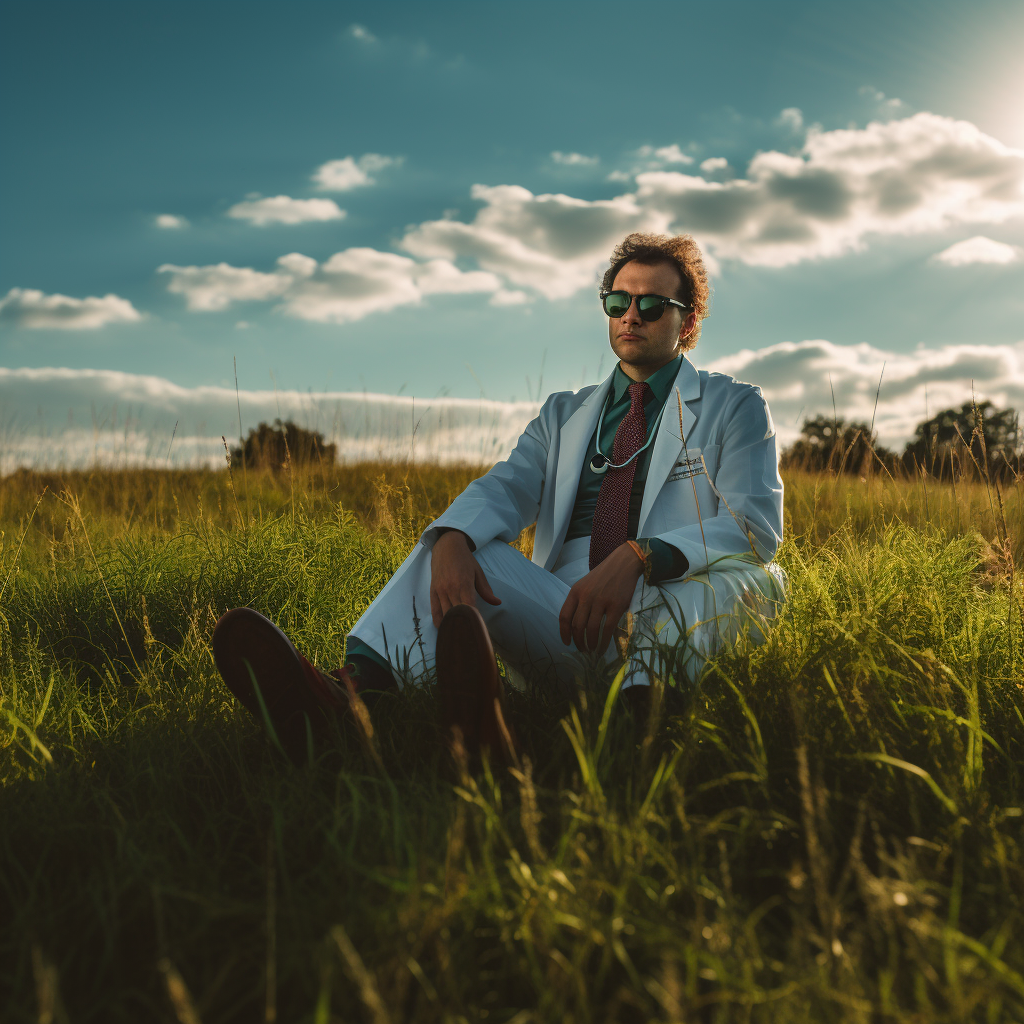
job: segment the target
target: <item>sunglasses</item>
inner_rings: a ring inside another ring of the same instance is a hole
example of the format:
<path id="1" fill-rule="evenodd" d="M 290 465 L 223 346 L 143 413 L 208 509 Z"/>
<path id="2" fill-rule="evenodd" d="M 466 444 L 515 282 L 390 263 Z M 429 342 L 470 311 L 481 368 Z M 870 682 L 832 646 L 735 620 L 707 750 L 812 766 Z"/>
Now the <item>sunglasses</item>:
<path id="1" fill-rule="evenodd" d="M 617 319 L 625 315 L 635 298 L 637 305 L 637 311 L 642 321 L 649 322 L 658 320 L 670 304 L 684 310 L 689 309 L 687 305 L 675 299 L 655 294 L 644 294 L 633 296 L 625 290 L 602 292 L 600 296 L 602 301 L 604 311 L 610 318 Z"/>

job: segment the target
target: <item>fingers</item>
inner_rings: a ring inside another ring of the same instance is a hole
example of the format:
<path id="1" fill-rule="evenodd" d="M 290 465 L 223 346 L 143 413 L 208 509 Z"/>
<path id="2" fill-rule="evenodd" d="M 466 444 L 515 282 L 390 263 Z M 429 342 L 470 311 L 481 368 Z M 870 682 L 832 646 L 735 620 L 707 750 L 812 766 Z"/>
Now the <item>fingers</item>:
<path id="1" fill-rule="evenodd" d="M 593 600 L 585 590 L 578 590 L 574 585 L 563 605 L 559 617 L 559 627 L 561 639 L 567 646 L 573 642 L 579 650 L 588 650 L 587 629 L 593 606 Z"/>
<path id="2" fill-rule="evenodd" d="M 622 559 L 615 553 L 579 581 L 572 587 L 559 616 L 560 635 L 567 646 L 572 640 L 580 651 L 604 652 L 614 636 L 616 627 L 630 605 L 635 588 L 637 576 L 637 564 L 630 551 L 623 545 L 622 551 L 629 557 Z"/>
<path id="3" fill-rule="evenodd" d="M 586 645 L 588 650 L 595 651 L 599 643 L 602 623 L 604 618 L 600 610 L 595 608 L 592 611 L 586 622 L 583 632 Z"/>
<path id="4" fill-rule="evenodd" d="M 461 603 L 457 599 L 453 601 L 451 597 L 446 591 L 439 591 L 437 594 L 437 612 L 435 617 L 434 612 L 434 602 L 432 599 L 432 617 L 436 626 L 440 626 L 441 621 L 446 613 L 456 604 Z"/>
<path id="5" fill-rule="evenodd" d="M 595 611 L 592 615 L 586 631 L 589 648 L 599 654 L 603 653 L 611 637 L 614 625 L 610 620 L 610 614 L 606 611 L 599 613 Z"/>
<path id="6" fill-rule="evenodd" d="M 477 593 L 488 603 L 495 606 L 501 604 L 501 600 L 496 597 L 484 573 L 477 562 L 475 577 L 475 588 Z"/>
<path id="7" fill-rule="evenodd" d="M 572 624 L 572 633 L 573 641 L 579 650 L 584 651 L 590 649 L 587 640 L 587 628 L 592 611 L 592 602 L 583 597 L 577 607 Z"/>
<path id="8" fill-rule="evenodd" d="M 471 583 L 467 585 L 464 580 L 446 587 L 441 587 L 437 592 L 437 599 L 439 616 L 435 624 L 440 625 L 440 620 L 452 608 L 460 604 L 467 604 L 475 607 L 475 592 Z M 434 604 L 432 600 L 432 613 Z"/>
<path id="9" fill-rule="evenodd" d="M 571 589 L 563 605 L 559 615 L 559 629 L 562 642 L 567 646 L 571 643 L 573 636 L 573 621 L 579 602 L 579 598 L 575 589 Z"/>
<path id="10" fill-rule="evenodd" d="M 463 604 L 476 608 L 478 591 L 488 604 L 496 605 L 502 603 L 494 594 L 486 578 L 465 542 L 465 537 L 455 530 L 441 537 L 435 546 L 431 564 L 431 577 L 430 598 L 432 621 L 439 627 L 442 618 L 454 605 Z"/>
<path id="11" fill-rule="evenodd" d="M 452 607 L 461 604 L 477 607 L 477 593 L 490 605 L 500 605 L 501 601 L 494 593 L 482 570 L 477 566 L 472 575 L 459 574 L 453 579 L 444 578 L 436 581 L 430 590 L 431 617 L 435 627 L 439 627 L 442 618 Z"/>
<path id="12" fill-rule="evenodd" d="M 568 646 L 571 641 L 579 650 L 603 653 L 612 639 L 616 627 L 625 609 L 601 599 L 593 600 L 571 591 L 559 615 L 559 628 L 562 641 Z"/>
<path id="13" fill-rule="evenodd" d="M 437 581 L 431 586 L 430 593 L 431 616 L 435 627 L 439 627 L 442 617 L 454 606 L 461 603 L 474 604 L 472 593 L 473 589 L 471 581 L 468 585 L 463 581 L 442 579 Z"/>

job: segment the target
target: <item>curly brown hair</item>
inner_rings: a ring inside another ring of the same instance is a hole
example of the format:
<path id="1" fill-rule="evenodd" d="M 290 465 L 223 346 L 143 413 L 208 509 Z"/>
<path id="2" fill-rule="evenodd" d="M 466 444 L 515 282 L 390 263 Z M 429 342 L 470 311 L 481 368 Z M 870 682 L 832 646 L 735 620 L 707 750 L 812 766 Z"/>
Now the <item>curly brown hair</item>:
<path id="1" fill-rule="evenodd" d="M 702 320 L 708 316 L 710 289 L 701 251 L 691 235 L 668 236 L 650 233 L 633 232 L 616 246 L 611 256 L 610 265 L 602 280 L 601 287 L 602 292 L 611 290 L 615 278 L 624 265 L 632 261 L 648 265 L 667 263 L 674 265 L 680 274 L 681 282 L 677 297 L 688 304 L 696 316 L 695 326 L 682 342 L 683 352 L 692 349 L 700 337 Z"/>

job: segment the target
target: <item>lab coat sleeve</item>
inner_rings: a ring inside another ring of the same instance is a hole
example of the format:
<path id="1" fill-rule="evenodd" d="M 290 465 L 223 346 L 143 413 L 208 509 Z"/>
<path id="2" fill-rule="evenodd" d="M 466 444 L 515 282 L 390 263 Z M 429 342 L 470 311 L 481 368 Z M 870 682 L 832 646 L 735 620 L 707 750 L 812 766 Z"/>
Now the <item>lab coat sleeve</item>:
<path id="1" fill-rule="evenodd" d="M 446 529 L 456 529 L 468 535 L 476 549 L 495 539 L 507 542 L 515 540 L 522 530 L 536 521 L 543 491 L 552 431 L 557 432 L 555 404 L 559 397 L 557 393 L 548 398 L 538 414 L 527 426 L 509 457 L 491 468 L 488 473 L 469 484 L 442 515 L 427 527 L 420 540 L 429 549 Z"/>

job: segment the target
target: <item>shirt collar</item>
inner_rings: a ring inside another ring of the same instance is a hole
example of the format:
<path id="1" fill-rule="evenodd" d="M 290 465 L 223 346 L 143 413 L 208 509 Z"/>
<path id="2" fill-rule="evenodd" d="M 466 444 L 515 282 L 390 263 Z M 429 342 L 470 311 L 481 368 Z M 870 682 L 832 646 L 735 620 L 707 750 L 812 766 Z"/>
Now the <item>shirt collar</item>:
<path id="1" fill-rule="evenodd" d="M 667 398 L 672 385 L 679 371 L 683 355 L 681 354 L 654 373 L 647 381 L 657 401 L 663 404 Z M 621 369 L 621 365 L 616 364 L 612 387 L 615 403 L 619 402 L 625 396 L 632 379 Z"/>

